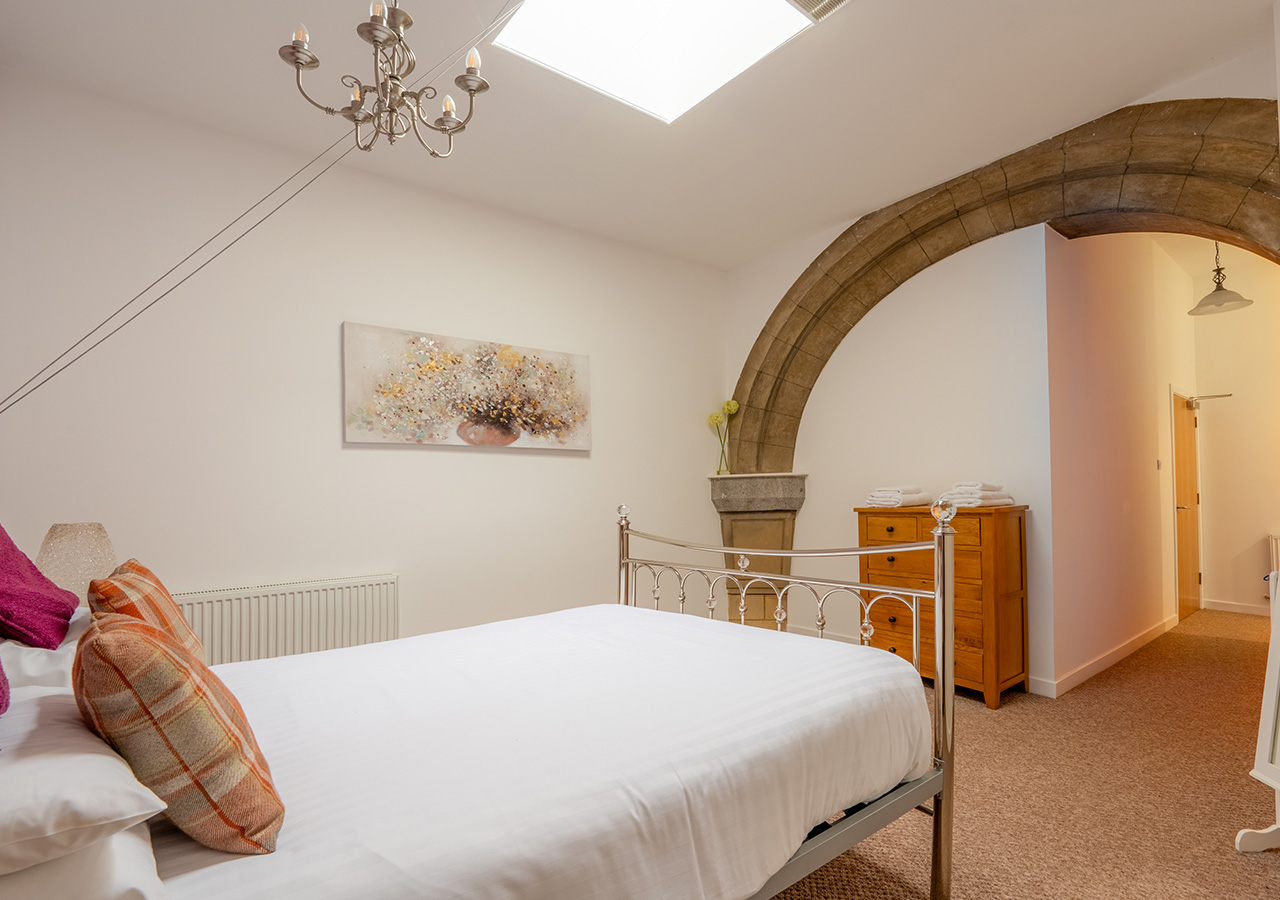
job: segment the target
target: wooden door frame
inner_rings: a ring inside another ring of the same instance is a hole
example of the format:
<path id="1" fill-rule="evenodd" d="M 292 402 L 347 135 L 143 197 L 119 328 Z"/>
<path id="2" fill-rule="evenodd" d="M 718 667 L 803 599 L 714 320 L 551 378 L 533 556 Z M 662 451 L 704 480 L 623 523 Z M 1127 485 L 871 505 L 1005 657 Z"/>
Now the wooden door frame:
<path id="1" fill-rule="evenodd" d="M 1174 624 L 1179 620 L 1181 595 L 1178 570 L 1177 527 L 1177 438 L 1175 416 L 1179 396 L 1189 399 L 1195 396 L 1195 391 L 1184 391 L 1170 382 L 1169 387 L 1169 422 L 1170 454 L 1169 487 L 1172 504 L 1172 529 L 1169 538 L 1173 544 L 1173 577 L 1172 610 L 1165 618 L 1171 617 Z M 1203 516 L 1198 508 L 1196 539 L 1200 573 L 1203 574 Z M 1200 434 L 1197 427 L 1194 434 L 1196 461 L 1195 478 L 1198 497 L 1200 492 L 1201 472 Z M 1203 583 L 1201 584 L 1199 609 L 1204 609 Z"/>

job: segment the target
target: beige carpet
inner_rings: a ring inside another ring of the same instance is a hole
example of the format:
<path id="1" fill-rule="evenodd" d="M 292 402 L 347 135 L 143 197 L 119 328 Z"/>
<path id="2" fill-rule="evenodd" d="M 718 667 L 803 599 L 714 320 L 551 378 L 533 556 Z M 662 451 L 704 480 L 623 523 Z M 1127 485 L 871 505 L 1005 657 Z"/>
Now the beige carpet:
<path id="1" fill-rule="evenodd" d="M 976 694 L 965 692 L 957 699 L 956 822 L 954 841 L 953 896 L 959 900 L 1088 900 L 1280 899 L 1280 851 L 1242 855 L 1233 849 L 1236 831 L 1276 824 L 1275 793 L 1248 775 L 1254 759 L 1269 628 L 1268 618 L 1203 610 L 1126 659 L 1055 700 L 1008 690 L 998 711 L 987 710 Z M 781 900 L 927 899 L 931 819 L 913 812 L 780 895 Z"/>

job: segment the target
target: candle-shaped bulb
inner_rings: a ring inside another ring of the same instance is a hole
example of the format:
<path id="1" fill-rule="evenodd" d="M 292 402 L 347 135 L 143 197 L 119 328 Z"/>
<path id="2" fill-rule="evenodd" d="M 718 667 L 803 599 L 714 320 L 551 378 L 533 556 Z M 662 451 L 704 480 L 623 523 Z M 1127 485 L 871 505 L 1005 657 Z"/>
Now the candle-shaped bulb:
<path id="1" fill-rule="evenodd" d="M 300 42 L 305 45 L 309 40 L 309 36 L 305 24 L 299 24 L 294 33 L 293 37 L 293 41 Z"/>
<path id="2" fill-rule="evenodd" d="M 467 55 L 466 62 L 466 67 L 469 68 L 479 69 L 481 65 L 481 58 L 477 49 L 473 47 Z"/>
<path id="3" fill-rule="evenodd" d="M 381 0 L 372 0 L 369 10 L 371 18 L 382 19 L 386 19 L 386 4 Z"/>
<path id="4" fill-rule="evenodd" d="M 358 85 L 353 88 L 351 95 L 351 100 L 353 105 L 360 105 L 362 98 L 360 87 Z"/>
<path id="5" fill-rule="evenodd" d="M 450 95 L 446 95 L 443 104 L 443 113 L 446 118 L 456 118 L 456 106 L 454 100 Z"/>

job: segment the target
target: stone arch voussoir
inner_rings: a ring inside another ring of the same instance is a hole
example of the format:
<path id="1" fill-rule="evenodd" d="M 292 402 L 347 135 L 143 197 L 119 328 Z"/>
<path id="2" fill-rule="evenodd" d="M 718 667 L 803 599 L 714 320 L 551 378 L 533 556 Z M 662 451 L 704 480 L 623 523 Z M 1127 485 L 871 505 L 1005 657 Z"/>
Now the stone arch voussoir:
<path id="1" fill-rule="evenodd" d="M 734 420 L 729 442 L 733 472 L 745 473 L 788 472 L 792 469 L 796 439 L 807 399 L 821 371 L 844 336 L 887 294 L 929 265 L 978 242 L 1021 227 L 1047 223 L 1068 238 L 1108 233 L 1147 231 L 1189 233 L 1239 246 L 1280 264 L 1280 168 L 1276 101 L 1249 98 L 1175 101 L 1127 107 L 860 218 L 816 258 L 782 298 L 752 348 L 733 394 L 743 410 Z"/>

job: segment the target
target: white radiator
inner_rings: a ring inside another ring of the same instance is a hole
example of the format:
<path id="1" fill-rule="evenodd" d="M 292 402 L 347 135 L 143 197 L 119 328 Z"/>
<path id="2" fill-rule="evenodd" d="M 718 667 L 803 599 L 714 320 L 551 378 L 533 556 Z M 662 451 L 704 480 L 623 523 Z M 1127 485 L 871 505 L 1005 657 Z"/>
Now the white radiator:
<path id="1" fill-rule="evenodd" d="M 208 662 L 214 664 L 264 658 L 343 647 L 392 639 L 398 637 L 398 576 L 392 573 L 366 576 L 274 584 L 242 588 L 175 593 L 173 597 L 204 646 Z"/>

